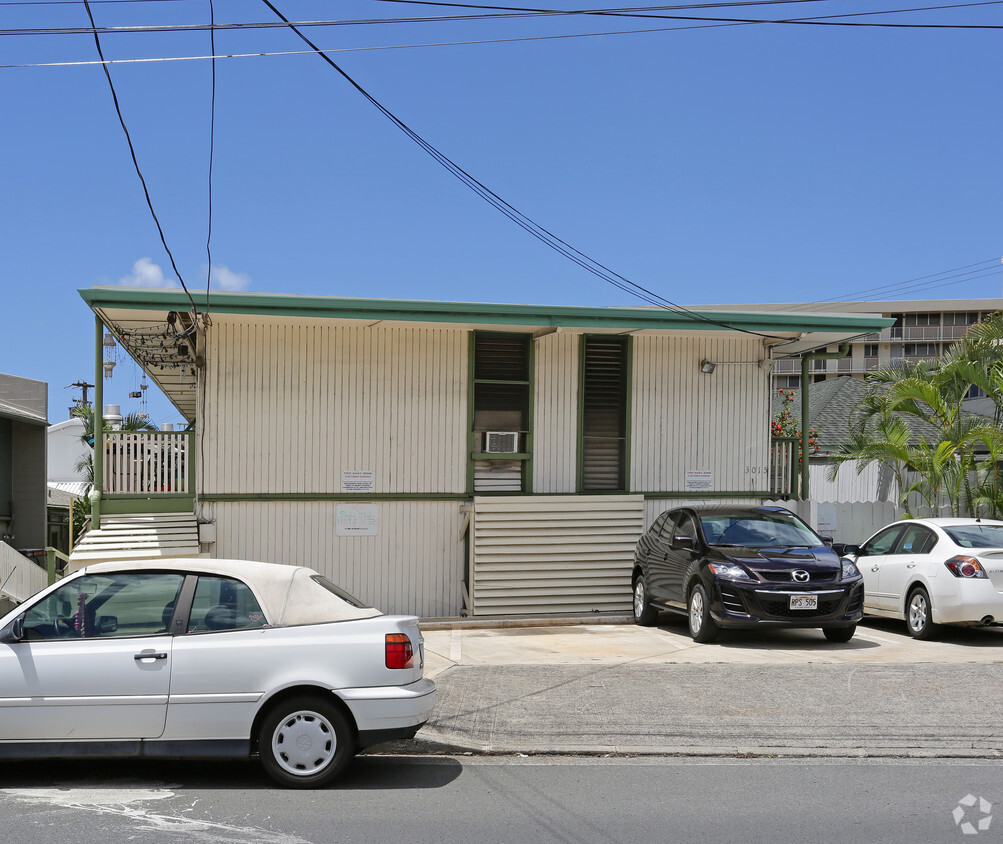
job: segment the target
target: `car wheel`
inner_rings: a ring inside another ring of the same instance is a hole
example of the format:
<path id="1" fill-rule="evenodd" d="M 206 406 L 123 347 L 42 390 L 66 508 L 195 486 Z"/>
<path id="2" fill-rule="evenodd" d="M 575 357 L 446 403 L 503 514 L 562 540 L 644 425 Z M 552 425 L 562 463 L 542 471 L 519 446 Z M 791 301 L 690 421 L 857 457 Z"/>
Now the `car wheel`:
<path id="1" fill-rule="evenodd" d="M 259 756 L 266 771 L 273 779 L 284 786 L 296 788 L 314 788 L 327 784 L 342 771 L 354 755 L 353 732 L 346 718 L 334 703 L 313 696 L 298 696 L 282 702 L 263 720 L 258 737 Z"/>
<path id="2" fill-rule="evenodd" d="M 646 581 L 642 574 L 636 580 L 634 584 L 633 595 L 633 612 L 635 623 L 642 626 L 653 626 L 657 617 L 657 610 L 649 604 Z"/>
<path id="3" fill-rule="evenodd" d="M 916 587 L 909 595 L 906 607 L 906 624 L 909 634 L 916 639 L 925 640 L 933 638 L 936 633 L 936 626 L 932 621 L 932 606 L 927 591 L 922 587 Z"/>
<path id="4" fill-rule="evenodd" d="M 697 583 L 690 592 L 688 606 L 689 632 L 694 641 L 700 643 L 710 643 L 715 640 L 719 632 L 719 628 L 710 615 L 709 602 L 704 585 Z"/>
<path id="5" fill-rule="evenodd" d="M 849 641 L 853 636 L 856 629 L 856 625 L 851 625 L 846 627 L 833 628 L 831 627 L 823 628 L 823 633 L 828 641 L 841 643 Z"/>

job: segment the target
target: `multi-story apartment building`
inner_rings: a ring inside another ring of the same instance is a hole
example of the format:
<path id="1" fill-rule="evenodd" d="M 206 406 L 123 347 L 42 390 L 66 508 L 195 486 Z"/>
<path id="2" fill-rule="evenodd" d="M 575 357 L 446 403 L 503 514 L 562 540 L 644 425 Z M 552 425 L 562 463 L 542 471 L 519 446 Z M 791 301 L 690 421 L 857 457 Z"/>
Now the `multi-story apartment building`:
<path id="1" fill-rule="evenodd" d="M 1003 309 L 1003 298 L 963 299 L 761 304 L 729 306 L 714 305 L 715 309 L 732 309 L 795 312 L 864 313 L 894 318 L 895 324 L 876 333 L 862 336 L 851 341 L 849 356 L 841 359 L 819 359 L 811 361 L 811 378 L 815 383 L 846 375 L 862 378 L 871 370 L 894 365 L 896 361 L 917 361 L 937 358 L 955 341 L 964 336 L 971 326 L 987 315 Z M 782 388 L 798 388 L 800 384 L 801 356 L 777 359 L 773 368 L 776 386 Z M 836 351 L 838 347 L 833 346 L 819 351 Z"/>

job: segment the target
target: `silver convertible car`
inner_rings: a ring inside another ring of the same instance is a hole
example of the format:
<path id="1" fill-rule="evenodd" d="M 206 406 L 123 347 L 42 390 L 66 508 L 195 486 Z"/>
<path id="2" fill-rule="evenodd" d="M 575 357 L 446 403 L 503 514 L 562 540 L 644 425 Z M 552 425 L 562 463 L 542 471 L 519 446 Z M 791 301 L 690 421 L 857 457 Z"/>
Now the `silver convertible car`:
<path id="1" fill-rule="evenodd" d="M 315 788 L 335 778 L 361 748 L 392 739 L 411 738 L 430 715 L 435 699 L 435 683 L 423 677 L 423 642 L 416 617 L 389 616 L 363 605 L 310 568 L 253 562 L 193 559 L 150 562 L 99 563 L 82 569 L 36 595 L 0 619 L 0 759 L 79 756 L 257 758 L 280 785 Z"/>

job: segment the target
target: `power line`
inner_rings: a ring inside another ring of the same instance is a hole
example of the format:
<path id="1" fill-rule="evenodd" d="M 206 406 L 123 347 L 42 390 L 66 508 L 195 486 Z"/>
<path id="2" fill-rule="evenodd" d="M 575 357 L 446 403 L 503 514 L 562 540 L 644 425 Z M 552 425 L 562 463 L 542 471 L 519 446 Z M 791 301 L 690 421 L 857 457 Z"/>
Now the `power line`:
<path id="1" fill-rule="evenodd" d="M 275 57 L 331 53 L 371 52 L 389 50 L 400 50 L 460 46 L 469 46 L 598 37 L 704 29 L 735 26 L 735 24 L 706 24 L 626 30 L 619 30 L 588 33 L 491 39 L 373 46 L 362 47 L 323 48 L 309 50 L 271 51 L 166 57 L 158 57 L 88 61 L 44 62 L 0 65 L 0 69 L 60 67 L 170 62 L 183 61 L 196 61 L 214 59 Z"/>
<path id="2" fill-rule="evenodd" d="M 155 222 L 161 241 L 177 276 L 191 303 L 193 311 L 193 317 L 197 317 L 197 312 L 195 304 L 178 268 L 173 255 L 167 243 L 163 229 L 154 209 L 147 185 L 138 161 L 134 146 L 123 115 L 119 101 L 109 69 L 105 61 L 103 51 L 98 33 L 94 31 L 94 39 L 97 51 L 102 63 L 103 70 L 113 99 L 115 109 L 121 126 L 125 135 L 135 169 L 142 186 L 147 205 Z M 93 13 L 88 0 L 83 0 L 86 11 L 92 25 L 94 25 Z"/>
<path id="3" fill-rule="evenodd" d="M 487 187 L 413 130 L 391 112 L 327 55 L 318 51 L 319 56 L 381 113 L 446 170 L 488 203 L 541 242 L 582 268 L 617 288 L 648 303 L 685 316 L 698 323 L 714 325 L 769 339 L 785 340 L 789 338 L 743 329 L 725 321 L 712 319 L 682 306 L 622 276 L 566 242 L 524 214 Z M 293 32 L 313 49 L 317 50 L 316 46 L 268 0 L 261 0 L 271 11 L 288 25 Z"/>
<path id="4" fill-rule="evenodd" d="M 1000 258 L 993 258 L 956 268 L 918 277 L 901 282 L 869 288 L 797 305 L 789 310 L 813 310 L 824 309 L 827 304 L 835 302 L 860 301 L 951 286 L 998 275 Z"/>
<path id="5" fill-rule="evenodd" d="M 729 18 L 691 15 L 665 15 L 656 12 L 692 7 L 668 6 L 638 7 L 628 10 L 606 9 L 559 10 L 539 9 L 520 9 L 472 15 L 448 15 L 420 17 L 290 21 L 286 24 L 275 22 L 243 22 L 219 24 L 176 24 L 108 27 L 64 27 L 1 29 L 0 35 L 14 36 L 35 35 L 58 35 L 193 32 L 210 30 L 254 30 L 290 27 L 332 27 L 419 23 L 432 23 L 551 17 L 571 17 L 582 16 L 619 17 L 743 25 L 804 25 L 881 28 L 968 30 L 1000 30 L 1003 25 L 996 24 L 910 23 L 851 21 L 844 19 L 868 16 L 905 14 L 923 11 L 940 11 L 979 6 L 1003 5 L 1003 0 L 983 0 L 978 3 L 943 5 L 902 9 L 891 9 L 835 15 L 780 19 Z M 506 9 L 514 7 L 484 7 Z"/>

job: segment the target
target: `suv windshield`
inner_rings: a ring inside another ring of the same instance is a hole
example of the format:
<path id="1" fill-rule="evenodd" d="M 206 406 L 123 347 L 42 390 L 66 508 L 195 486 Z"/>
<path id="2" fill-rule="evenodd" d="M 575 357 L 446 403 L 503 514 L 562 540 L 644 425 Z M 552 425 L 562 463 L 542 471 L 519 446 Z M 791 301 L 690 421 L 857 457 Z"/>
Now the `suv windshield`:
<path id="1" fill-rule="evenodd" d="M 754 547 L 773 546 L 813 547 L 823 545 L 821 538 L 803 522 L 792 514 L 780 513 L 763 513 L 759 514 L 710 514 L 701 516 L 700 520 L 707 543 L 714 545 L 733 545 Z"/>
<path id="2" fill-rule="evenodd" d="M 972 525 L 952 526 L 943 528 L 954 543 L 961 547 L 968 548 L 1003 548 L 1003 525 L 992 525 L 970 524 Z"/>

